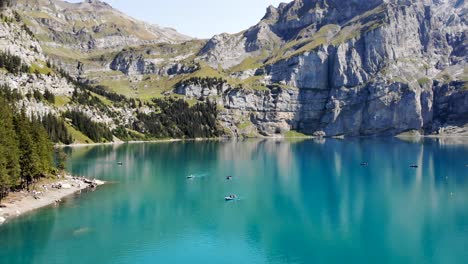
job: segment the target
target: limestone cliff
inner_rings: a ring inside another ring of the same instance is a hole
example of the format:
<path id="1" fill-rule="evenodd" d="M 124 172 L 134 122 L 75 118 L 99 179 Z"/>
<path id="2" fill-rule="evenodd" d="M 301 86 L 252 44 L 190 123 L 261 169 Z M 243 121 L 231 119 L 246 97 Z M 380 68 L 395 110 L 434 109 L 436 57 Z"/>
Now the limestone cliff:
<path id="1" fill-rule="evenodd" d="M 330 136 L 394 135 L 409 131 L 417 131 L 424 134 L 467 133 L 468 100 L 467 5 L 465 0 L 299 0 L 268 7 L 263 19 L 256 25 L 237 34 L 220 34 L 208 40 L 194 40 L 171 31 L 167 34 L 127 17 L 104 3 L 96 1 L 79 4 L 71 4 L 56 0 L 47 1 L 43 0 L 28 1 L 18 0 L 20 12 L 29 22 L 45 53 L 79 80 L 95 85 L 104 85 L 110 90 L 135 98 L 167 97 L 176 94 L 183 95 L 188 100 L 209 100 L 218 102 L 221 113 L 219 120 L 224 126 L 228 134 L 235 136 L 278 135 L 294 130 L 311 135 Z M 84 24 L 83 17 L 110 20 L 102 26 Z"/>
<path id="2" fill-rule="evenodd" d="M 269 7 L 264 19 L 257 25 L 242 34 L 217 36 L 209 41 L 201 53 L 201 58 L 209 63 L 219 62 L 226 69 L 240 63 L 239 59 L 258 56 L 263 47 L 275 47 L 268 56 L 261 59 L 263 65 L 253 70 L 269 90 L 262 91 L 234 90 L 222 95 L 227 115 L 231 115 L 234 120 L 240 116 L 246 117 L 257 127 L 259 134 L 274 135 L 292 129 L 311 134 L 327 136 L 392 135 L 411 130 L 417 130 L 423 133 L 436 133 L 441 127 L 453 125 L 466 126 L 468 92 L 467 87 L 467 6 L 465 1 L 411 1 L 395 0 L 353 1 L 297 0 L 287 4 L 282 4 L 277 8 Z"/>
<path id="3" fill-rule="evenodd" d="M 56 47 L 86 51 L 94 51 L 102 49 L 114 49 L 123 48 L 129 46 L 138 46 L 164 42 L 175 43 L 191 39 L 190 38 L 177 32 L 173 29 L 160 27 L 156 25 L 151 25 L 141 21 L 136 20 L 113 8 L 108 4 L 102 1 L 93 0 L 89 0 L 78 3 L 73 3 L 57 0 L 16 0 L 16 9 L 27 19 L 27 23 L 37 37 L 41 40 L 43 45 L 47 45 L 51 48 Z"/>
<path id="4" fill-rule="evenodd" d="M 29 116 L 41 119 L 51 113 L 57 117 L 70 110 L 82 112 L 94 122 L 103 124 L 111 129 L 127 124 L 132 124 L 136 115 L 135 110 L 124 104 L 118 106 L 104 103 L 99 100 L 98 96 L 82 89 L 57 67 L 50 64 L 49 59 L 43 51 L 39 42 L 29 29 L 15 12 L 8 8 L 1 10 L 0 33 L 0 53 L 15 57 L 24 65 L 26 70 L 15 72 L 9 71 L 5 68 L 0 68 L 0 89 L 17 93 L 19 97 L 17 108 L 23 110 Z M 91 143 L 91 141 L 74 128 L 67 120 L 67 124 L 77 143 Z M 81 93 L 95 98 L 87 101 L 77 99 Z M 47 92 L 53 94 L 55 98 L 54 102 L 46 100 L 44 96 Z"/>

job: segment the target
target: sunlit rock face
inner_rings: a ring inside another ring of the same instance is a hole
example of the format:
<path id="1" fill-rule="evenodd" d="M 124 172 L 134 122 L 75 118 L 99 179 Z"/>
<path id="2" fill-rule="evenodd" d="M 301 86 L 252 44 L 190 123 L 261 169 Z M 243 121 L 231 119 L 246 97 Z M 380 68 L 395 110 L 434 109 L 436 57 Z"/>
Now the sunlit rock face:
<path id="1" fill-rule="evenodd" d="M 230 91 L 224 95 L 224 105 L 234 118 L 247 115 L 252 123 L 256 125 L 260 134 L 272 135 L 292 129 L 307 133 L 330 136 L 349 135 L 395 135 L 406 131 L 417 130 L 423 133 L 436 133 L 441 128 L 448 125 L 465 126 L 468 113 L 466 108 L 467 86 L 467 8 L 463 1 L 406 1 L 402 0 L 348 1 L 296 1 L 276 7 L 269 7 L 262 21 L 242 34 L 217 36 L 208 42 L 200 56 L 209 63 L 227 68 L 239 63 L 243 58 L 258 56 L 260 50 L 273 52 L 275 59 L 265 58 L 265 65 L 259 68 L 268 87 L 277 87 L 268 91 Z"/>
<path id="2" fill-rule="evenodd" d="M 123 13 L 113 8 L 108 4 L 103 1 L 83 1 L 79 3 L 71 3 L 59 0 L 37 0 L 33 1 L 25 0 L 15 0 L 15 7 L 22 15 L 28 18 L 31 28 L 43 43 L 54 45 L 61 47 L 78 49 L 84 51 L 90 51 L 102 49 L 120 49 L 127 46 L 144 45 L 166 42 L 167 43 L 175 43 L 191 39 L 190 38 L 177 32 L 173 29 L 148 24 L 130 17 Z"/>
<path id="3" fill-rule="evenodd" d="M 219 34 L 208 40 L 192 40 L 169 29 L 153 27 L 132 19 L 99 1 L 89 1 L 79 4 L 40 0 L 42 7 L 31 5 L 29 1 L 17 0 L 20 13 L 33 19 L 31 27 L 39 38 L 39 43 L 48 47 L 75 49 L 84 54 L 105 50 L 110 51 L 99 56 L 90 56 L 82 62 L 75 59 L 63 60 L 58 63 L 74 76 L 96 83 L 103 81 L 128 85 L 132 94 L 142 87 L 149 90 L 153 87 L 165 89 L 164 95 L 179 94 L 192 101 L 217 101 L 220 111 L 219 120 L 228 134 L 233 136 L 280 135 L 292 130 L 319 136 L 349 136 L 394 135 L 409 131 L 417 131 L 421 134 L 466 133 L 468 111 L 466 106 L 468 73 L 467 6 L 463 0 L 297 0 L 281 4 L 277 7 L 270 6 L 259 23 L 237 34 Z M 221 78 L 228 81 L 223 87 L 212 87 L 208 84 L 196 85 L 180 85 L 179 80 L 186 80 L 195 76 Z M 94 17 L 106 19 L 105 23 L 64 29 L 64 21 L 72 21 L 80 24 Z M 26 60 L 42 53 L 39 44 L 36 55 L 29 48 L 13 51 Z M 49 15 L 48 20 L 34 16 L 39 12 Z M 57 89 L 57 93 L 66 93 L 67 87 Z"/>

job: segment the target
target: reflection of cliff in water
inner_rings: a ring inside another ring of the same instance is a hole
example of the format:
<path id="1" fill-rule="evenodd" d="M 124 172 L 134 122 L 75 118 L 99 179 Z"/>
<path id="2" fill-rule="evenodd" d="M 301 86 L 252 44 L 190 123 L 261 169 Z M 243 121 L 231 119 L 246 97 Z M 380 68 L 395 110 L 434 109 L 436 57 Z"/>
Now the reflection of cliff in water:
<path id="1" fill-rule="evenodd" d="M 72 164 L 79 164 L 74 173 L 99 176 L 105 179 L 119 181 L 116 187 L 104 189 L 94 194 L 97 201 L 90 206 L 104 208 L 98 227 L 100 231 L 96 238 L 99 243 L 106 243 L 113 234 L 116 238 L 138 236 L 140 240 L 157 243 L 170 240 L 177 241 L 179 232 L 200 232 L 213 234 L 215 239 L 222 241 L 226 237 L 216 237 L 217 233 L 234 237 L 242 236 L 267 252 L 278 252 L 285 243 L 302 243 L 312 248 L 334 240 L 335 247 L 353 250 L 347 241 L 362 241 L 360 247 L 372 251 L 380 248 L 411 249 L 416 255 L 429 249 L 417 239 L 434 239 L 429 226 L 445 226 L 446 232 L 457 233 L 460 226 L 453 223 L 438 222 L 439 216 L 446 214 L 466 214 L 467 179 L 459 174 L 459 167 L 465 166 L 459 158 L 467 153 L 467 146 L 453 146 L 430 140 L 418 143 L 387 139 L 364 139 L 360 140 L 327 140 L 323 142 L 307 141 L 292 143 L 280 140 L 255 140 L 239 142 L 201 142 L 121 145 L 115 149 L 109 146 L 102 146 L 81 159 L 72 159 Z M 309 252 L 302 247 L 286 254 L 284 258 L 302 257 L 306 259 Z M 223 194 L 236 193 L 242 198 L 238 203 L 224 204 Z M 440 252 L 449 253 L 450 243 L 443 239 L 435 242 Z M 188 182 L 184 176 L 203 172 L 208 176 Z M 82 220 L 91 222 L 96 213 L 90 209 L 88 216 L 85 210 Z M 406 243 L 391 234 L 409 234 Z M 234 179 L 228 185 L 225 181 L 225 175 L 233 175 Z M 116 168 L 115 160 L 124 162 L 124 166 Z M 410 164 L 420 164 L 418 169 L 409 168 Z M 360 162 L 369 162 L 369 167 L 361 167 Z M 373 229 L 378 222 L 378 231 Z"/>

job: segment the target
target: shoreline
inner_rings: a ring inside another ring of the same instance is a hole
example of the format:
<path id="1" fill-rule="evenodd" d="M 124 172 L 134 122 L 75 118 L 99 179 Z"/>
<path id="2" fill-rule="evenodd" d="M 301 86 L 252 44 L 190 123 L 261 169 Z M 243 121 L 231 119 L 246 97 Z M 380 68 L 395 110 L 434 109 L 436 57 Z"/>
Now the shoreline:
<path id="1" fill-rule="evenodd" d="M 27 213 L 55 204 L 59 204 L 62 199 L 73 194 L 79 193 L 83 190 L 100 186 L 107 182 L 96 180 L 90 180 L 83 177 L 75 177 L 67 175 L 62 178 L 54 180 L 42 180 L 31 187 L 35 190 L 29 192 L 25 190 L 10 193 L 4 198 L 0 204 L 7 207 L 0 207 L 0 225 L 7 223 L 11 220 Z M 144 143 L 164 143 L 190 141 L 208 141 L 235 140 L 240 138 L 221 138 L 174 139 L 168 139 L 141 141 L 115 142 L 84 144 L 58 145 L 54 147 L 86 147 L 104 145 L 139 144 Z M 459 134 L 431 135 L 405 134 L 390 137 L 402 140 L 415 139 L 464 139 L 468 139 L 468 135 Z M 297 137 L 287 137 L 274 136 L 268 137 L 247 138 L 250 139 L 336 139 L 363 138 L 373 138 L 371 137 L 315 137 L 311 136 Z M 60 184 L 61 188 L 56 187 Z"/>
<path id="2" fill-rule="evenodd" d="M 88 147 L 95 146 L 118 145 L 131 144 L 154 143 L 165 143 L 191 141 L 195 142 L 198 141 L 213 141 L 228 140 L 251 139 L 338 139 L 367 138 L 380 138 L 384 137 L 393 138 L 418 138 L 441 139 L 457 139 L 464 138 L 468 139 L 468 135 L 458 134 L 432 135 L 403 135 L 399 135 L 389 136 L 355 136 L 351 137 L 341 136 L 324 137 L 312 136 L 298 136 L 294 137 L 274 136 L 269 136 L 246 138 L 229 137 L 207 138 L 183 139 L 170 139 L 131 141 L 121 141 L 101 143 L 76 143 L 68 145 L 57 144 L 53 147 L 59 148 L 72 147 Z"/>
<path id="3" fill-rule="evenodd" d="M 0 204 L 7 207 L 0 207 L 0 225 L 7 223 L 11 220 L 25 214 L 51 205 L 58 204 L 65 198 L 69 196 L 80 192 L 89 188 L 95 188 L 106 183 L 107 182 L 96 180 L 91 180 L 81 177 L 75 177 L 68 175 L 63 178 L 52 181 L 43 180 L 43 181 L 37 183 L 32 187 L 33 191 L 29 191 L 24 190 L 17 192 L 12 192 L 5 197 Z"/>
<path id="4" fill-rule="evenodd" d="M 130 141 L 118 141 L 114 142 L 96 143 L 76 143 L 68 145 L 58 144 L 54 146 L 58 148 L 71 147 L 82 147 L 95 146 L 116 145 L 132 144 L 151 143 L 166 143 L 175 142 L 190 141 L 221 140 L 225 138 L 202 138 L 200 139 L 168 139 L 152 140 Z"/>

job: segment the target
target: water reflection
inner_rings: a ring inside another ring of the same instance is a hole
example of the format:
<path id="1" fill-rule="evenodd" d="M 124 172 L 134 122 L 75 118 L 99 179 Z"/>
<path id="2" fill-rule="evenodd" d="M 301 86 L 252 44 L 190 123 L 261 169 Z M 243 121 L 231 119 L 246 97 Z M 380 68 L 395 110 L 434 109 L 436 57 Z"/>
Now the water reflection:
<path id="1" fill-rule="evenodd" d="M 157 260 L 166 263 L 185 263 L 189 261 L 212 263 L 308 263 L 317 262 L 338 263 L 353 261 L 400 263 L 455 263 L 466 254 L 461 245 L 468 243 L 468 189 L 465 162 L 468 152 L 468 145 L 454 145 L 434 140 L 408 142 L 395 139 L 365 139 L 361 140 L 312 140 L 292 142 L 280 140 L 255 140 L 236 142 L 191 142 L 144 144 L 130 144 L 67 149 L 70 155 L 69 169 L 78 175 L 85 175 L 115 182 L 94 193 L 87 194 L 59 209 L 50 209 L 20 220 L 0 229 L 0 246 L 7 245 L 9 240 L 31 238 L 31 244 L 16 243 L 7 247 L 0 256 L 14 264 L 14 256 L 28 248 L 35 248 L 29 255 L 31 262 L 46 263 L 52 259 L 62 263 L 152 263 Z M 242 199 L 233 203 L 225 203 L 223 196 L 236 193 Z M 21 231 L 26 226 L 37 226 L 37 219 L 54 218 L 40 223 L 40 229 Z M 97 248 L 101 249 L 100 254 L 81 255 L 70 251 L 70 247 L 79 252 L 91 252 Z M 207 175 L 190 180 L 185 179 L 189 174 Z M 231 182 L 224 179 L 227 175 L 235 176 Z M 410 168 L 410 164 L 419 164 L 417 169 Z M 368 162 L 370 166 L 359 166 L 363 162 Z M 119 160 L 124 166 L 117 166 Z"/>

